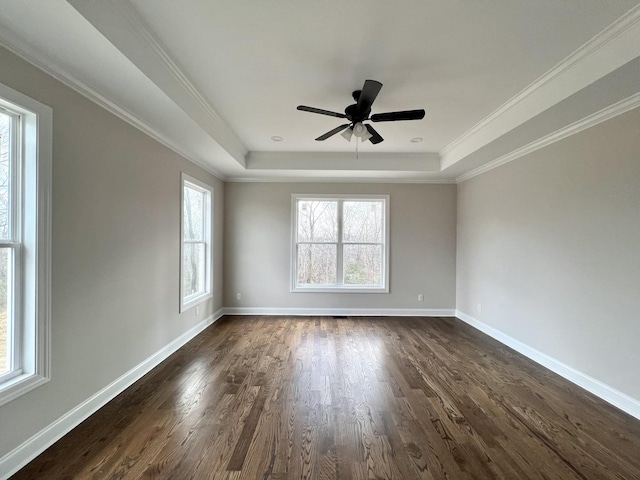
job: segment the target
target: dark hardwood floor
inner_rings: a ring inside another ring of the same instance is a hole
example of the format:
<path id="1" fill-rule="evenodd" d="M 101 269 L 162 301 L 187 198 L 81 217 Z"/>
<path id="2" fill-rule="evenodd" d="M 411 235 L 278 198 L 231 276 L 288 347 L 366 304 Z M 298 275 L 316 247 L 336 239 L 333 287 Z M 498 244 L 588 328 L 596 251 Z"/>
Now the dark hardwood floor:
<path id="1" fill-rule="evenodd" d="M 640 422 L 453 318 L 344 318 L 224 317 L 15 475 L 13 479 L 212 479 L 289 480 L 312 479 L 640 479 Z"/>

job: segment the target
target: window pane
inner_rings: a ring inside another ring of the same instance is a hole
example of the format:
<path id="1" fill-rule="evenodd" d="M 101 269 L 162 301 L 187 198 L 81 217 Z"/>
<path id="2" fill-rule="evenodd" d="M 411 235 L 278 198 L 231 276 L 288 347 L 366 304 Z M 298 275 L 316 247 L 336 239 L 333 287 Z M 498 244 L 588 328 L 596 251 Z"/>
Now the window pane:
<path id="1" fill-rule="evenodd" d="M 0 248 L 0 375 L 9 371 L 10 367 L 9 357 L 10 347 L 9 335 L 10 331 L 8 321 L 8 306 L 9 286 L 11 249 L 7 248 Z"/>
<path id="2" fill-rule="evenodd" d="M 184 228 L 184 241 L 192 240 L 199 241 L 204 241 L 204 207 L 205 203 L 204 192 L 184 186 L 184 210 L 183 214 Z"/>
<path id="3" fill-rule="evenodd" d="M 332 285 L 336 284 L 337 278 L 337 246 L 334 244 L 302 244 L 298 246 L 297 263 L 298 285 Z"/>
<path id="4" fill-rule="evenodd" d="M 359 285 L 378 286 L 382 284 L 382 245 L 356 245 L 344 245 L 343 250 L 344 283 L 348 285 Z"/>
<path id="5" fill-rule="evenodd" d="M 379 201 L 345 201 L 343 204 L 343 242 L 362 242 L 381 243 L 383 238 L 383 202 Z"/>
<path id="6" fill-rule="evenodd" d="M 183 293 L 185 297 L 204 292 L 206 287 L 205 280 L 206 271 L 205 266 L 206 255 L 204 243 L 185 243 L 183 247 L 184 251 L 183 270 Z"/>
<path id="7" fill-rule="evenodd" d="M 10 181 L 11 139 L 12 117 L 0 112 L 0 239 L 8 239 L 10 234 L 9 228 L 10 216 L 10 207 L 9 202 L 10 198 L 9 179 Z"/>
<path id="8" fill-rule="evenodd" d="M 298 241 L 303 242 L 337 242 L 337 201 L 300 200 L 298 203 L 298 223 L 297 227 Z"/>

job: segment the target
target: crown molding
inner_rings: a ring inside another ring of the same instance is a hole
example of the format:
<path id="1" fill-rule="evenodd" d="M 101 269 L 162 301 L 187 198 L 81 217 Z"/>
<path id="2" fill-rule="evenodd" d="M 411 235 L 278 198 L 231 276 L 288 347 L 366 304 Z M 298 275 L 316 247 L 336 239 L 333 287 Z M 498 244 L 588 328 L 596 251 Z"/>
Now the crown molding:
<path id="1" fill-rule="evenodd" d="M 436 152 L 409 153 L 375 152 L 324 152 L 301 152 L 279 151 L 258 152 L 252 151 L 247 154 L 246 161 L 246 170 L 324 170 L 375 171 L 440 172 L 440 155 Z"/>
<path id="2" fill-rule="evenodd" d="M 568 137 L 618 116 L 636 108 L 640 107 L 640 92 L 625 99 L 607 107 L 567 126 L 555 131 L 511 152 L 459 176 L 455 178 L 456 183 L 460 183 L 489 171 Z"/>
<path id="3" fill-rule="evenodd" d="M 315 175 L 311 177 L 304 177 L 296 176 L 286 177 L 282 176 L 274 177 L 226 177 L 225 183 L 344 183 L 379 184 L 456 184 L 455 180 L 451 178 L 433 177 L 435 178 L 415 177 L 408 178 L 356 177 L 334 177 L 330 176 L 322 177 Z"/>
<path id="4" fill-rule="evenodd" d="M 244 160 L 248 150 L 244 144 L 223 119 L 177 63 L 133 7 L 128 1 L 116 2 L 88 2 L 81 0 L 67 0 L 69 4 L 100 32 L 147 77 L 170 98 L 215 141 L 240 164 L 244 167 Z"/>
<path id="5" fill-rule="evenodd" d="M 204 161 L 198 159 L 186 152 L 168 137 L 148 124 L 131 112 L 120 105 L 112 101 L 97 91 L 67 72 L 61 67 L 44 56 L 29 44 L 25 42 L 18 42 L 12 41 L 7 37 L 20 38 L 11 34 L 5 30 L 0 32 L 0 45 L 9 51 L 66 86 L 142 132 L 187 160 L 195 164 L 220 180 L 225 180 L 224 176 Z"/>
<path id="6" fill-rule="evenodd" d="M 443 170 L 529 119 L 640 55 L 640 51 L 637 46 L 640 42 L 640 4 L 630 10 L 532 83 L 448 145 L 440 152 L 443 159 Z"/>

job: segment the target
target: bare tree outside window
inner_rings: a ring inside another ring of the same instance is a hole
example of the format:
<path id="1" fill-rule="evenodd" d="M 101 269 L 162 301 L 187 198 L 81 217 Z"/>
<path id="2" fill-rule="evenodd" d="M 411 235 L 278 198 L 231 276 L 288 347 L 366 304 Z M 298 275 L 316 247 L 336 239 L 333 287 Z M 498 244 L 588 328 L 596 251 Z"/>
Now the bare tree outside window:
<path id="1" fill-rule="evenodd" d="M 9 239 L 9 198 L 10 164 L 10 144 L 12 121 L 12 117 L 4 113 L 0 112 L 0 239 Z"/>
<path id="2" fill-rule="evenodd" d="M 344 201 L 343 206 L 343 240 L 345 244 L 343 252 L 344 258 L 343 262 L 345 274 L 344 279 L 345 284 L 360 285 L 381 285 L 382 265 L 383 216 L 382 202 L 378 201 Z"/>
<path id="3" fill-rule="evenodd" d="M 10 219 L 10 194 L 11 140 L 12 116 L 0 112 L 0 239 L 8 241 L 10 233 L 9 225 Z M 0 375 L 6 373 L 10 367 L 8 355 L 9 351 L 9 328 L 7 316 L 7 306 L 9 266 L 9 261 L 11 253 L 8 248 L 0 248 Z"/>
<path id="4" fill-rule="evenodd" d="M 322 201 L 308 200 L 298 202 L 298 238 L 299 242 L 298 249 L 298 283 L 313 285 L 334 285 L 337 280 L 337 272 L 336 268 L 338 232 L 337 215 L 337 201 Z"/>
<path id="5" fill-rule="evenodd" d="M 204 193 L 198 190 L 185 186 L 184 189 L 184 230 L 184 260 L 183 291 L 185 296 L 191 295 L 204 291 L 204 274 L 205 276 L 204 262 L 206 253 L 205 249 L 206 245 L 203 219 L 204 213 Z"/>
<path id="6" fill-rule="evenodd" d="M 296 286 L 359 287 L 384 287 L 385 243 L 385 199 L 332 199 L 298 198 L 296 202 L 296 242 L 295 246 Z"/>

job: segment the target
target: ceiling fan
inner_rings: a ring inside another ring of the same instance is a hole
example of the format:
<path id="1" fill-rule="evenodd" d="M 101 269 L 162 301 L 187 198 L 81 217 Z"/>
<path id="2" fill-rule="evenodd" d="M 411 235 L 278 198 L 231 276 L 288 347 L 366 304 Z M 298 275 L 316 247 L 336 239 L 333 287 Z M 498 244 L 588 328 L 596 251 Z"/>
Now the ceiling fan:
<path id="1" fill-rule="evenodd" d="M 368 140 L 373 144 L 378 144 L 384 140 L 376 130 L 369 124 L 362 123 L 368 120 L 372 122 L 382 122 L 412 120 L 419 120 L 425 117 L 425 109 L 382 113 L 370 115 L 372 105 L 383 85 L 379 82 L 374 80 L 366 80 L 362 89 L 354 91 L 352 95 L 356 103 L 345 107 L 345 114 L 302 105 L 297 106 L 298 110 L 341 118 L 346 118 L 350 123 L 343 124 L 316 138 L 315 141 L 323 141 L 340 132 L 349 142 L 354 135 L 364 141 Z"/>

